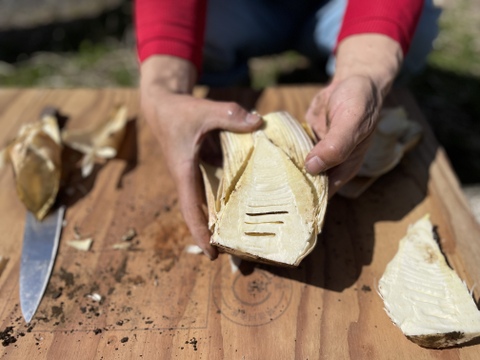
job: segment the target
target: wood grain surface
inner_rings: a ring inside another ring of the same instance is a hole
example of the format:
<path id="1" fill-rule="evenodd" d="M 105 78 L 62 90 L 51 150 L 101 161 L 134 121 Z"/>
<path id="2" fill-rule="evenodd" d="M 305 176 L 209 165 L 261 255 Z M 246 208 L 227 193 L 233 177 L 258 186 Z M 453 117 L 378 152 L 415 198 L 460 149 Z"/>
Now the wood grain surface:
<path id="1" fill-rule="evenodd" d="M 442 247 L 450 263 L 469 286 L 480 283 L 480 229 L 469 209 L 443 150 L 438 145 L 412 98 L 405 91 L 396 90 L 388 100 L 388 104 L 405 106 L 410 116 L 423 124 L 425 132 L 420 144 L 393 170 L 379 179 L 358 199 L 350 200 L 336 196 L 329 203 L 323 232 L 313 253 L 306 258 L 298 269 L 286 269 L 263 266 L 247 266 L 240 272 L 232 273 L 228 256 L 223 255 L 213 263 L 203 256 L 185 253 L 184 248 L 193 241 L 179 212 L 176 190 L 163 162 L 159 147 L 141 116 L 137 91 L 128 89 L 80 90 L 0 90 L 0 147 L 4 147 L 15 135 L 22 124 L 36 120 L 41 110 L 47 105 L 58 107 L 67 120 L 67 128 L 83 128 L 102 120 L 117 103 L 125 103 L 129 111 L 128 135 L 117 158 L 96 166 L 90 178 L 82 179 L 76 171 L 68 177 L 68 191 L 61 194 L 58 200 L 68 206 L 60 247 L 48 289 L 31 324 L 25 324 L 19 307 L 19 268 L 25 212 L 15 193 L 13 173 L 9 167 L 0 171 L 0 329 L 4 346 L 0 347 L 4 359 L 479 359 L 480 347 L 476 344 L 444 350 L 428 350 L 411 343 L 390 321 L 383 309 L 383 303 L 376 291 L 376 285 L 409 225 L 428 212 L 438 229 Z M 287 110 L 301 120 L 310 101 L 319 87 L 292 87 L 269 88 L 261 92 L 238 89 L 216 90 L 198 89 L 198 95 L 220 100 L 236 101 L 263 114 L 275 110 Z M 89 252 L 81 252 L 66 245 L 77 234 L 95 239 Z M 116 250 L 112 247 L 132 228 L 137 233 L 129 250 Z M 100 294 L 103 300 L 96 302 L 89 295 Z"/>

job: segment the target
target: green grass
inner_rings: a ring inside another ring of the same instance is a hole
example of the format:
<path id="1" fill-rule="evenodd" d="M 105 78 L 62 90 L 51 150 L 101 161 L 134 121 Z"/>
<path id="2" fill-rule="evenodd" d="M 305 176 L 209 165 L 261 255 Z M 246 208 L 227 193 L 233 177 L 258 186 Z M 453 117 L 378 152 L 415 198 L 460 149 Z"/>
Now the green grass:
<path id="1" fill-rule="evenodd" d="M 457 0 L 444 11 L 440 20 L 441 33 L 435 43 L 434 49 L 429 56 L 426 70 L 414 79 L 409 86 L 440 143 L 445 148 L 455 170 L 462 183 L 480 183 L 480 117 L 480 60 L 480 41 L 477 35 L 480 29 L 480 4 L 472 0 Z"/>
<path id="2" fill-rule="evenodd" d="M 476 4 L 475 0 L 456 0 L 456 2 L 445 9 L 440 19 L 440 25 L 441 31 L 435 44 L 435 48 L 429 56 L 429 65 L 436 68 L 459 74 L 480 77 L 480 61 L 478 61 L 480 54 L 480 42 L 478 37 L 480 29 L 480 4 Z"/>
<path id="3" fill-rule="evenodd" d="M 449 0 L 440 20 L 440 34 L 430 55 L 425 71 L 414 79 L 409 86 L 440 142 L 444 146 L 461 181 L 465 183 L 480 182 L 480 109 L 480 31 L 480 3 L 476 0 Z M 85 40 L 76 52 L 56 54 L 49 53 L 39 54 L 19 62 L 14 66 L 0 63 L 0 86 L 32 87 L 36 86 L 57 87 L 75 87 L 136 86 L 138 82 L 138 70 L 134 50 L 117 41 L 108 40 L 103 43 L 93 43 Z M 252 59 L 250 64 L 253 89 L 259 89 L 281 82 L 312 82 L 325 80 L 316 77 L 305 58 L 294 52 L 287 52 L 278 55 Z"/>
<path id="4" fill-rule="evenodd" d="M 37 84 L 42 79 L 55 73 L 55 69 L 49 66 L 37 66 L 33 67 L 28 64 L 20 64 L 11 74 L 1 75 L 0 73 L 0 84 L 3 86 L 17 86 L 22 87 L 33 86 Z"/>
<path id="5" fill-rule="evenodd" d="M 109 51 L 111 50 L 108 45 L 104 44 L 94 44 L 88 40 L 84 40 L 80 45 L 77 55 L 76 59 L 73 61 L 77 61 L 80 68 L 84 70 L 94 65 L 103 58 L 108 55 Z"/>
<path id="6" fill-rule="evenodd" d="M 58 54 L 62 59 L 50 64 L 49 59 L 42 61 L 42 54 L 33 57 L 20 62 L 8 71 L 0 71 L 0 83 L 4 86 L 41 86 L 49 83 L 48 78 L 63 76 L 69 77 L 68 86 L 83 85 L 82 73 L 92 73 L 105 78 L 99 85 L 108 84 L 112 86 L 134 86 L 136 82 L 138 69 L 131 65 L 135 59 L 134 49 L 127 49 L 117 41 L 107 41 L 103 43 L 93 43 L 87 40 L 80 44 L 78 51 L 69 53 Z M 440 20 L 441 32 L 436 42 L 434 51 L 430 54 L 428 62 L 430 67 L 444 71 L 464 75 L 480 77 L 480 42 L 477 38 L 480 20 L 480 6 L 474 4 L 476 0 L 456 0 L 455 6 L 448 7 L 444 12 Z M 250 63 L 252 70 L 252 87 L 257 89 L 277 83 L 280 75 L 290 73 L 296 69 L 304 69 L 308 64 L 306 59 L 292 51 L 277 55 L 253 59 Z M 128 54 L 122 53 L 123 57 L 128 58 L 129 65 L 116 61 L 116 54 L 119 49 L 125 50 Z M 104 64 L 110 59 L 112 63 L 109 67 Z M 90 86 L 99 86 L 97 82 Z M 66 66 L 71 72 L 65 71 Z"/>
<path id="7" fill-rule="evenodd" d="M 12 66 L 4 64 L 3 68 L 8 70 L 1 71 L 2 67 L 0 65 L 0 86 L 33 87 L 37 86 L 58 87 L 77 87 L 128 86 L 136 86 L 138 74 L 134 51 L 125 47 L 117 42 L 110 42 L 94 44 L 89 41 L 83 41 L 77 52 L 63 53 L 38 53 L 27 59 L 19 62 Z"/>

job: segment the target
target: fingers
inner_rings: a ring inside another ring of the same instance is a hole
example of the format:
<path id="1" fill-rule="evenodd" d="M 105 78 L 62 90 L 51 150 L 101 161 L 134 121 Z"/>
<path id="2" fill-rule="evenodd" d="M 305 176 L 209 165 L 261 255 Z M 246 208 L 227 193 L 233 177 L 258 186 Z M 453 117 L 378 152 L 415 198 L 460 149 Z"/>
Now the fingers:
<path id="1" fill-rule="evenodd" d="M 364 152 L 362 151 L 355 151 L 355 154 L 346 161 L 336 167 L 332 168 L 328 171 L 329 185 L 328 195 L 330 199 L 338 190 L 355 176 L 358 172 L 361 166 Z"/>
<path id="2" fill-rule="evenodd" d="M 210 240 L 211 234 L 207 226 L 208 220 L 204 210 L 204 201 L 203 190 L 201 187 L 201 175 L 196 163 L 186 162 L 179 165 L 177 175 L 175 176 L 176 180 L 182 214 L 189 229 L 196 243 L 203 251 L 206 256 L 211 260 L 217 259 L 218 251 L 210 245 Z"/>
<path id="3" fill-rule="evenodd" d="M 264 122 L 258 114 L 252 114 L 234 102 L 219 102 L 195 98 L 188 95 L 172 93 L 162 93 L 160 98 L 146 96 L 144 106 L 147 110 L 146 114 L 152 129 L 159 140 L 166 162 L 175 181 L 183 217 L 195 241 L 209 258 L 213 260 L 218 256 L 218 250 L 210 245 L 211 234 L 208 228 L 208 220 L 203 208 L 205 204 L 204 195 L 200 171 L 198 165 L 201 146 L 209 133 L 216 129 L 242 133 L 254 131 Z"/>
<path id="4" fill-rule="evenodd" d="M 328 198 L 332 198 L 338 190 L 352 178 L 354 177 L 349 168 L 342 165 L 329 170 L 328 175 L 329 180 L 328 187 Z"/>
<path id="5" fill-rule="evenodd" d="M 306 169 L 310 174 L 315 175 L 339 164 L 346 160 L 355 148 L 356 143 L 348 131 L 342 131 L 342 129 L 332 129 L 311 151 L 307 156 L 305 164 Z"/>
<path id="6" fill-rule="evenodd" d="M 315 132 L 316 136 L 321 139 L 324 138 L 327 132 L 330 125 L 329 119 L 326 115 L 326 100 L 331 92 L 330 88 L 326 88 L 316 94 L 309 106 L 305 118 L 308 124 L 312 127 Z"/>
<path id="7" fill-rule="evenodd" d="M 230 102 L 215 103 L 211 102 L 211 107 L 205 119 L 208 127 L 206 130 L 221 129 L 234 132 L 250 132 L 258 128 L 263 122 L 260 115 L 256 113 L 251 113 L 247 111 L 242 107 L 236 103 Z"/>
<path id="8" fill-rule="evenodd" d="M 354 177 L 358 172 L 361 167 L 365 155 L 370 145 L 372 140 L 372 136 L 369 136 L 359 144 L 352 153 L 350 157 L 344 162 L 328 171 L 329 183 L 329 190 L 328 194 L 330 198 L 344 185 Z"/>
<path id="9" fill-rule="evenodd" d="M 378 111 L 379 103 L 369 84 L 357 81 L 346 84 L 339 84 L 335 90 L 331 92 L 328 101 L 315 100 L 307 113 L 307 119 L 313 126 L 321 140 L 311 151 L 307 156 L 305 165 L 306 169 L 310 174 L 315 175 L 340 164 L 356 154 L 356 148 L 374 131 L 376 115 Z M 324 95 L 317 95 L 316 99 Z"/>

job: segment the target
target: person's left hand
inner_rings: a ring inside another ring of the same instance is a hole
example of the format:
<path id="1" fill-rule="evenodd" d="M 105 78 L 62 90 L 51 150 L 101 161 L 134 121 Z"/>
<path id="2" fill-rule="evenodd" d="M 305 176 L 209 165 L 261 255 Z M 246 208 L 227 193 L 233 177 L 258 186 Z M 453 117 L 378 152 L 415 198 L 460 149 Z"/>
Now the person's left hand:
<path id="1" fill-rule="evenodd" d="M 320 140 L 306 158 L 306 166 L 308 171 L 315 174 L 329 169 L 328 173 L 329 179 L 329 197 L 333 196 L 338 189 L 356 175 L 359 170 L 368 147 L 375 127 L 382 100 L 374 83 L 368 77 L 354 76 L 338 82 L 333 82 L 315 96 L 306 114 L 306 119 Z"/>
<path id="2" fill-rule="evenodd" d="M 306 115 L 306 119 L 320 140 L 306 157 L 305 162 L 306 170 L 313 175 L 326 171 L 329 177 L 329 197 L 333 196 L 338 189 L 356 175 L 361 166 L 365 154 L 368 148 L 378 120 L 378 116 L 384 99 L 399 70 L 403 57 L 400 45 L 392 39 L 386 36 L 378 34 L 361 34 L 345 38 L 338 46 L 336 62 L 336 71 L 331 83 L 317 94 L 312 101 Z"/>

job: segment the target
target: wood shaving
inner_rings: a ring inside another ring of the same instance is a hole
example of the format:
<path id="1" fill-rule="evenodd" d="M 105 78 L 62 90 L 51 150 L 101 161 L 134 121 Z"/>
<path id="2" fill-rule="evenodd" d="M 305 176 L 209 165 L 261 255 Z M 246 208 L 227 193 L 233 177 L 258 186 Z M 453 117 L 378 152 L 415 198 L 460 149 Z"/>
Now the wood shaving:
<path id="1" fill-rule="evenodd" d="M 185 252 L 189 254 L 194 254 L 196 255 L 203 254 L 203 250 L 197 245 L 187 245 L 185 248 Z"/>
<path id="2" fill-rule="evenodd" d="M 87 297 L 96 302 L 100 302 L 102 300 L 102 296 L 100 294 L 96 293 L 94 293 L 86 295 Z"/>
<path id="3" fill-rule="evenodd" d="M 122 237 L 122 241 L 130 241 L 134 239 L 137 235 L 136 230 L 134 228 L 130 228 Z"/>
<path id="4" fill-rule="evenodd" d="M 127 119 L 127 110 L 125 106 L 118 106 L 112 113 L 106 121 L 99 125 L 93 128 L 85 130 L 66 130 L 62 132 L 62 138 L 63 142 L 72 148 L 84 154 L 81 165 L 83 178 L 88 176 L 92 173 L 96 158 L 107 159 L 114 158 L 116 155 L 125 135 Z"/>
<path id="5" fill-rule="evenodd" d="M 117 243 L 113 244 L 112 247 L 113 249 L 118 250 L 122 250 L 129 249 L 132 245 L 132 243 L 130 242 L 128 242 L 124 241 L 126 242 Z"/>
<path id="6" fill-rule="evenodd" d="M 67 245 L 74 248 L 78 250 L 85 251 L 89 251 L 93 242 L 93 238 L 87 238 L 83 239 L 78 239 L 67 241 Z"/>

